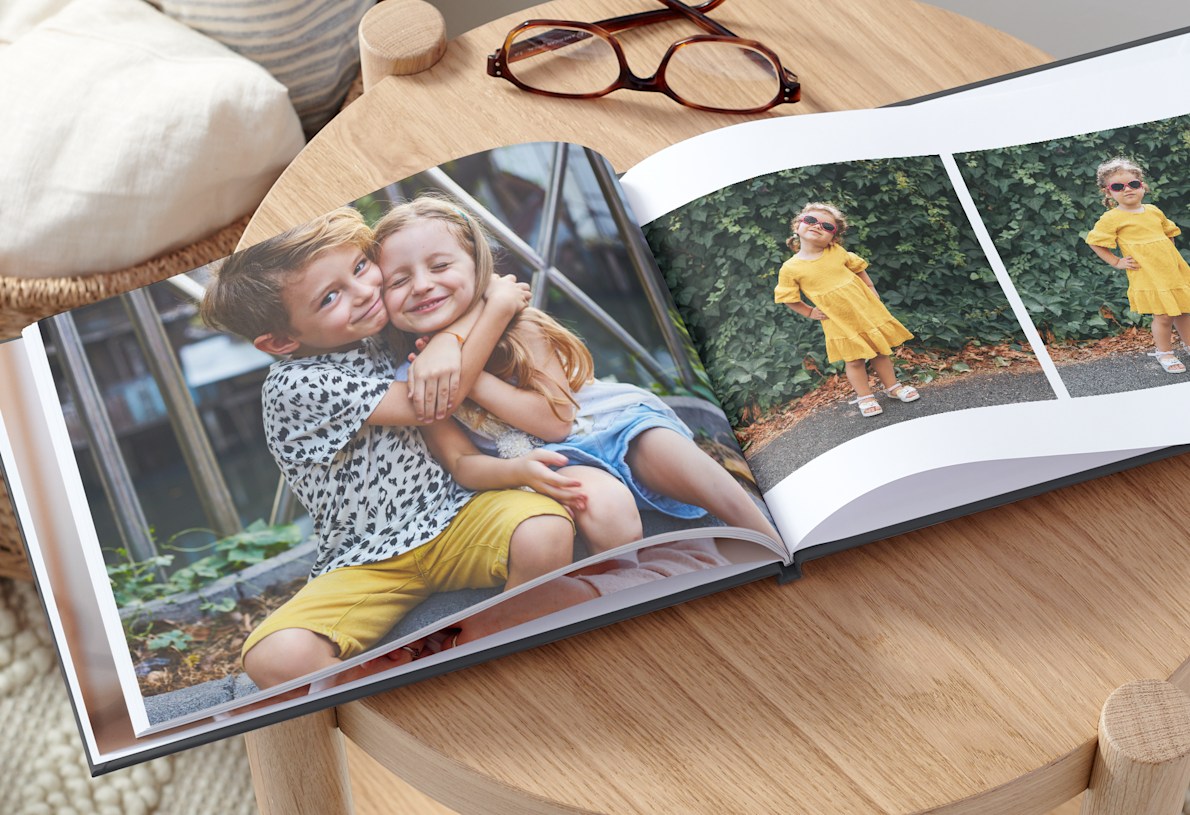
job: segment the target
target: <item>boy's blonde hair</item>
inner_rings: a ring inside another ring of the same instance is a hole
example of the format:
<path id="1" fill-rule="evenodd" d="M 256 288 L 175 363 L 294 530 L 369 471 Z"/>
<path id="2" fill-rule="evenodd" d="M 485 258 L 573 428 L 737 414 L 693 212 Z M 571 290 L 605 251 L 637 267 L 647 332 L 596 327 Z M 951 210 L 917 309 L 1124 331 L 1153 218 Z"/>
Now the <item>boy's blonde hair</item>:
<path id="1" fill-rule="evenodd" d="M 1135 161 L 1123 156 L 1117 156 L 1099 164 L 1096 170 L 1096 178 L 1097 186 L 1102 190 L 1106 190 L 1107 180 L 1111 175 L 1120 172 L 1128 172 L 1134 174 L 1142 183 L 1145 179 L 1143 170 Z M 1106 208 L 1110 209 L 1117 206 L 1117 201 L 1105 192 L 1102 200 Z"/>
<path id="2" fill-rule="evenodd" d="M 846 217 L 839 208 L 831 204 L 822 202 L 809 202 L 791 220 L 789 226 L 792 234 L 786 241 L 787 248 L 796 253 L 800 247 L 800 239 L 796 231 L 797 225 L 806 213 L 817 210 L 829 213 L 835 221 L 836 229 L 832 243 L 842 246 L 842 239 L 848 228 L 848 223 Z"/>
<path id="3" fill-rule="evenodd" d="M 526 308 L 509 324 L 485 367 L 488 372 L 523 389 L 536 392 L 547 398 L 556 417 L 562 418 L 561 407 L 576 404 L 568 392 L 579 389 L 593 378 L 593 359 L 588 349 L 579 338 L 546 313 L 535 308 Z M 474 298 L 468 311 L 482 299 L 495 268 L 495 262 L 486 231 L 478 220 L 465 212 L 456 202 L 443 196 L 423 195 L 415 199 L 396 205 L 376 223 L 374 231 L 374 257 L 385 240 L 415 222 L 428 219 L 442 222 L 463 251 L 474 259 L 476 277 Z M 559 360 L 566 375 L 566 383 L 555 382 L 533 363 L 530 332 L 540 333 Z M 412 339 L 395 329 L 386 334 L 397 358 L 403 358 L 412 347 Z"/>
<path id="4" fill-rule="evenodd" d="M 213 328 L 237 334 L 251 341 L 265 334 L 284 334 L 290 329 L 290 317 L 282 299 L 282 290 L 322 252 L 349 244 L 369 254 L 373 245 L 371 229 L 358 211 L 350 207 L 341 207 L 294 228 L 231 255 L 217 267 L 200 306 L 200 315 L 205 323 Z"/>

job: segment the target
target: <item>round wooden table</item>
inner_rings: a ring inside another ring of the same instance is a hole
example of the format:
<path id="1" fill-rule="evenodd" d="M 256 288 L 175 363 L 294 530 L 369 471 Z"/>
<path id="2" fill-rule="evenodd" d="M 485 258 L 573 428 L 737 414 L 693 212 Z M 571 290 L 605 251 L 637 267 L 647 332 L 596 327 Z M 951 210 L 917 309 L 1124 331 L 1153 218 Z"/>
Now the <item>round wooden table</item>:
<path id="1" fill-rule="evenodd" d="M 343 781 L 319 779 L 344 763 L 334 726 L 391 771 L 460 812 L 530 812 L 1043 813 L 1081 792 L 1088 781 L 1100 708 L 1113 689 L 1134 678 L 1154 677 L 1190 688 L 1190 525 L 1180 487 L 1190 476 L 1190 460 L 1182 456 L 809 563 L 803 580 L 784 586 L 760 582 L 250 735 L 262 811 L 326 812 Z M 560 0 L 483 26 L 451 42 L 442 61 L 422 73 L 380 80 L 316 137 L 281 178 L 250 223 L 245 241 L 258 240 L 413 172 L 468 153 L 516 141 L 567 140 L 595 147 L 620 171 L 668 143 L 745 118 L 692 112 L 656 95 L 622 92 L 597 101 L 556 100 L 526 94 L 483 75 L 484 60 L 514 23 L 529 17 L 593 20 L 646 7 L 644 0 Z M 804 101 L 763 116 L 876 106 L 1040 64 L 1046 54 L 977 23 L 911 0 L 855 0 L 825 5 L 772 0 L 730 0 L 711 14 L 738 34 L 768 43 L 803 80 Z M 628 53 L 641 74 L 668 42 L 690 31 L 675 27 L 642 38 L 643 54 Z M 357 803 L 379 812 L 394 799 L 370 787 L 377 775 L 363 767 L 370 788 L 356 791 Z M 283 748 L 313 737 L 318 747 Z"/>

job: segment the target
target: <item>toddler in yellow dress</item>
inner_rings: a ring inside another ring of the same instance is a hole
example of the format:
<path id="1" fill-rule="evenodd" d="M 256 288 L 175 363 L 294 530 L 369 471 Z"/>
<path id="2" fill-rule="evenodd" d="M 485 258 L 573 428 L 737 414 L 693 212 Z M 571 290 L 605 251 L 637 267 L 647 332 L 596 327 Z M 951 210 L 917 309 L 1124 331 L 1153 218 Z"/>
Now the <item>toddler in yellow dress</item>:
<path id="1" fill-rule="evenodd" d="M 863 417 L 877 416 L 883 412 L 869 381 L 867 363 L 869 359 L 883 387 L 882 392 L 903 402 L 916 401 L 920 395 L 914 387 L 898 382 L 891 359 L 892 350 L 914 336 L 888 312 L 881 301 L 867 272 L 868 261 L 842 248 L 841 238 L 847 229 L 846 218 L 839 209 L 830 204 L 815 202 L 806 205 L 790 224 L 792 234 L 786 243 L 795 254 L 782 265 L 774 297 L 776 303 L 783 303 L 800 315 L 821 322 L 825 338 L 828 362 L 845 361 L 846 375 L 856 394 L 855 403 Z M 809 296 L 814 305 L 803 302 L 803 296 Z"/>
<path id="2" fill-rule="evenodd" d="M 1104 204 L 1108 209 L 1087 235 L 1086 241 L 1099 257 L 1114 268 L 1125 270 L 1127 275 L 1129 307 L 1134 312 L 1153 315 L 1151 327 L 1156 350 L 1150 353 L 1168 374 L 1185 373 L 1186 367 L 1177 357 L 1173 349 L 1172 329 L 1176 326 L 1184 350 L 1190 351 L 1185 341 L 1190 337 L 1190 268 L 1171 240 L 1182 231 L 1156 207 L 1143 201 L 1147 188 L 1141 168 L 1134 162 L 1121 156 L 1101 163 L 1097 169 L 1097 182 L 1104 195 Z M 1120 257 L 1110 250 L 1120 249 Z"/>

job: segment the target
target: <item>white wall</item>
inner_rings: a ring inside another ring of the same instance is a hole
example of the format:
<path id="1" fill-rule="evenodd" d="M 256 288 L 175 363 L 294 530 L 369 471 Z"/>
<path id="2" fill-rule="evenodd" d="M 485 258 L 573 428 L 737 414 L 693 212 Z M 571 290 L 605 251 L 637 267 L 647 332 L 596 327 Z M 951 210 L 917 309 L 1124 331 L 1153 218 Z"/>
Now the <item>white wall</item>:
<path id="1" fill-rule="evenodd" d="M 1005 31 L 1042 49 L 1057 58 L 1076 55 L 1173 29 L 1190 26 L 1190 0 L 1000 0 L 936 0 L 930 4 L 965 15 Z M 536 4 L 530 0 L 429 0 L 441 10 L 447 21 L 448 35 L 454 36 L 490 20 Z M 642 9 L 650 6 L 654 0 L 640 0 Z M 805 3 L 807 10 L 815 7 L 813 3 Z"/>

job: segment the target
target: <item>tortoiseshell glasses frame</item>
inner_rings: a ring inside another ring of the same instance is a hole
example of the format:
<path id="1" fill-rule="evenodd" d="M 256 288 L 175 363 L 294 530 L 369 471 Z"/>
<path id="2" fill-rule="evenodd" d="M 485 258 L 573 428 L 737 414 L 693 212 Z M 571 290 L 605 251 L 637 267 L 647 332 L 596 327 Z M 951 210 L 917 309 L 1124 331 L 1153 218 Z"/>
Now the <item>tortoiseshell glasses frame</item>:
<path id="1" fill-rule="evenodd" d="M 800 100 L 800 86 L 797 76 L 783 67 L 777 54 L 760 42 L 739 37 L 704 14 L 722 4 L 726 0 L 710 0 L 693 6 L 676 0 L 659 0 L 666 8 L 644 11 L 591 23 L 549 19 L 530 19 L 511 29 L 500 49 L 487 57 L 487 74 L 506 80 L 525 91 L 552 97 L 586 99 L 597 98 L 620 89 L 662 93 L 680 104 L 703 111 L 747 114 L 764 112 L 777 105 L 794 103 Z M 715 51 L 724 54 L 724 48 L 707 48 L 719 44 L 728 45 L 737 63 L 739 54 L 764 75 L 764 84 L 758 87 L 746 84 L 752 80 L 740 80 L 740 95 L 772 92 L 771 98 L 757 97 L 741 102 L 707 104 L 707 99 L 690 99 L 703 93 L 714 95 L 716 91 L 702 91 L 689 85 L 681 67 L 675 71 L 680 81 L 672 83 L 665 72 L 674 64 L 682 65 L 683 54 L 701 54 L 699 69 L 722 78 L 727 67 L 722 60 L 708 60 L 707 55 Z M 687 37 L 670 45 L 653 76 L 637 77 L 629 68 L 621 46 L 613 34 L 646 25 L 686 18 L 710 33 Z M 563 65 L 575 75 L 560 79 L 561 70 L 529 78 L 518 74 L 514 64 L 531 57 L 547 54 L 582 43 L 598 52 L 587 52 L 565 64 L 554 60 L 547 63 L 553 69 Z M 589 73 L 597 67 L 602 76 L 578 77 L 584 69 Z M 613 54 L 619 71 L 611 77 Z M 569 82 L 583 88 L 557 89 Z M 687 84 L 687 88 L 674 88 L 674 84 Z M 591 84 L 602 87 L 586 89 Z"/>

